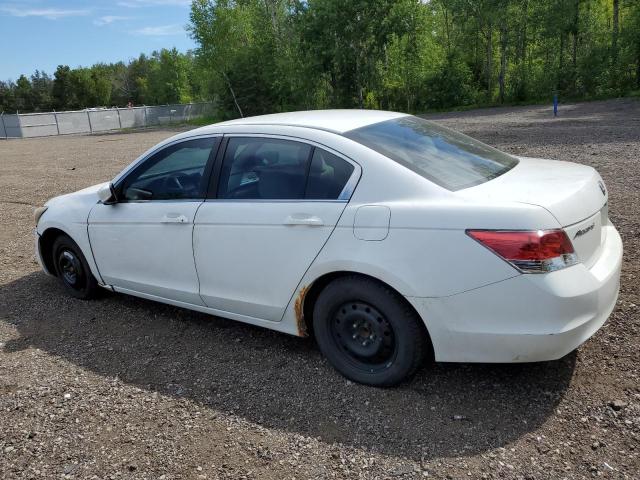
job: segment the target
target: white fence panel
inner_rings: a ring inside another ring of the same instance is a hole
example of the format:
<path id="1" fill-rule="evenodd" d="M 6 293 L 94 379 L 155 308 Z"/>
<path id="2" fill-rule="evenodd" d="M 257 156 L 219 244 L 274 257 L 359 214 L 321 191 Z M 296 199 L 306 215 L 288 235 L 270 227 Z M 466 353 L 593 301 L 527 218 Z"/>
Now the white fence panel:
<path id="1" fill-rule="evenodd" d="M 53 113 L 37 113 L 33 114 L 20 114 L 20 126 L 22 134 L 21 137 L 34 137 L 56 135 L 58 134 L 58 129 L 55 116 Z"/>
<path id="2" fill-rule="evenodd" d="M 20 119 L 18 115 L 12 114 L 14 115 L 3 115 L 3 119 L 5 130 L 6 137 L 11 138 L 18 138 L 23 136 L 20 126 Z"/>
<path id="3" fill-rule="evenodd" d="M 0 113 L 0 138 L 7 138 L 7 135 L 4 120 L 4 115 Z"/>
<path id="4" fill-rule="evenodd" d="M 154 106 L 152 107 L 147 107 L 147 125 L 159 125 L 168 124 L 172 122 L 172 109 L 175 113 L 171 106 Z"/>
<path id="5" fill-rule="evenodd" d="M 86 111 L 79 111 L 77 112 L 60 112 L 56 114 L 60 134 L 87 133 L 91 131 L 89 120 L 89 118 Z"/>
<path id="6" fill-rule="evenodd" d="M 137 128 L 149 126 L 167 125 L 172 123 L 188 121 L 202 116 L 213 111 L 213 103 L 198 103 L 126 108 L 97 109 L 78 111 L 23 114 L 0 115 L 0 138 L 40 137 L 44 136 L 112 131 L 124 128 Z"/>
<path id="7" fill-rule="evenodd" d="M 146 122 L 145 107 L 137 107 L 133 108 L 121 109 L 119 111 L 121 124 L 122 128 L 130 128 L 143 127 L 147 125 Z"/>
<path id="8" fill-rule="evenodd" d="M 91 128 L 93 132 L 116 130 L 120 128 L 120 122 L 117 109 L 106 109 L 104 110 L 94 110 L 88 111 L 91 123 Z"/>

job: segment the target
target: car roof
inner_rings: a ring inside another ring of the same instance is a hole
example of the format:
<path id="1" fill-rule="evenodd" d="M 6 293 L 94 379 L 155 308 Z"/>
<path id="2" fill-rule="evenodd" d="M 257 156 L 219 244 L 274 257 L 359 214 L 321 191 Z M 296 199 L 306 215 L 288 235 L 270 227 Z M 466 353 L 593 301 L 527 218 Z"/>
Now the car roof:
<path id="1" fill-rule="evenodd" d="M 300 111 L 272 114 L 237 119 L 214 124 L 209 127 L 216 127 L 230 125 L 271 125 L 296 126 L 323 130 L 335 133 L 342 134 L 348 131 L 395 118 L 406 116 L 408 114 L 387 111 L 348 109 L 335 109 L 331 110 L 322 110 Z M 204 127 L 201 132 L 208 128 Z"/>

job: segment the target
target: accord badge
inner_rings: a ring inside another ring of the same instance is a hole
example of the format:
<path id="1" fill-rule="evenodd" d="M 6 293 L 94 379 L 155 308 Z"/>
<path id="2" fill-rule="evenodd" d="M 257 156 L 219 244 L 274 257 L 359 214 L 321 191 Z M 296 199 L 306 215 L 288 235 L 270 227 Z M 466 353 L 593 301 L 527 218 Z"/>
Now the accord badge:
<path id="1" fill-rule="evenodd" d="M 574 238 L 575 239 L 587 233 L 595 228 L 595 223 L 593 223 L 587 227 L 583 229 L 578 230 L 575 235 Z"/>

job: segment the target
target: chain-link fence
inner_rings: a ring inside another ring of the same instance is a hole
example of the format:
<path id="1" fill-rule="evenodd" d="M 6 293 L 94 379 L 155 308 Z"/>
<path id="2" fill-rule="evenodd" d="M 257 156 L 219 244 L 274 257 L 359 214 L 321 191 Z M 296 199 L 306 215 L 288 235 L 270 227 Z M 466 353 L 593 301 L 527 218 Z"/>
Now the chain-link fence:
<path id="1" fill-rule="evenodd" d="M 0 138 L 14 138 L 37 137 L 57 135 L 101 132 L 129 128 L 138 128 L 150 126 L 166 125 L 190 120 L 213 114 L 214 107 L 212 103 L 195 103 L 158 106 L 148 106 L 127 108 L 91 109 L 76 111 L 18 114 L 0 114 Z"/>

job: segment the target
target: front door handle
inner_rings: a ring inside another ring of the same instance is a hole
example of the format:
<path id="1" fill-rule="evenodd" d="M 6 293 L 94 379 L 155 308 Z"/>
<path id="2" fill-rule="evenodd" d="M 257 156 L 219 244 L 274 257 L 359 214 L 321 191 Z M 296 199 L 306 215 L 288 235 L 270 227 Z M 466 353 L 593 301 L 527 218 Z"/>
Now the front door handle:
<path id="1" fill-rule="evenodd" d="M 290 215 L 285 219 L 284 224 L 293 226 L 296 225 L 319 226 L 323 226 L 324 224 L 323 220 L 320 217 L 312 215 L 301 214 L 297 215 Z"/>
<path id="2" fill-rule="evenodd" d="M 171 214 L 166 214 L 162 219 L 162 223 L 187 223 L 188 221 L 188 217 L 182 214 L 173 214 L 169 213 Z"/>

